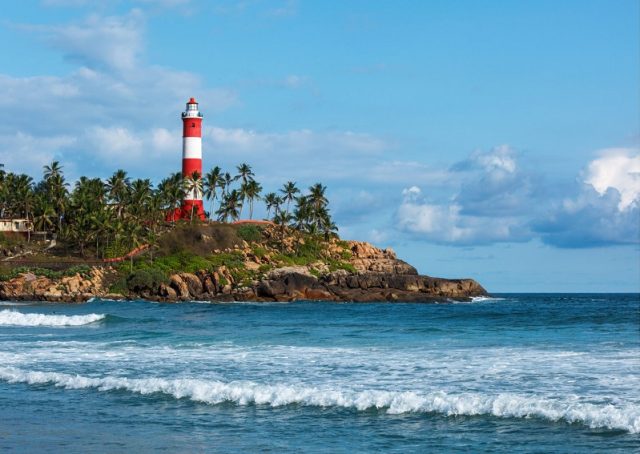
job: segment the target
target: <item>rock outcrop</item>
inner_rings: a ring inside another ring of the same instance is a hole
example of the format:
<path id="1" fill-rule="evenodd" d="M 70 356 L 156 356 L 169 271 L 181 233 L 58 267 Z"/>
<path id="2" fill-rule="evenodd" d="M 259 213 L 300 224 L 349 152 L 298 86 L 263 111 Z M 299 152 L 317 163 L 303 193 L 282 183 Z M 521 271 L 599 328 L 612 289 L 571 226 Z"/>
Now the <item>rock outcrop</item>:
<path id="1" fill-rule="evenodd" d="M 382 250 L 366 242 L 350 241 L 348 242 L 352 255 L 349 261 L 359 273 L 366 273 L 370 272 L 377 273 L 418 275 L 418 272 L 414 267 L 403 261 L 398 259 L 394 251 L 390 248 Z"/>
<path id="2" fill-rule="evenodd" d="M 286 266 L 277 261 L 277 254 L 264 248 L 260 251 L 244 242 L 227 251 L 214 251 L 214 254 L 232 254 L 237 264 L 218 265 L 214 271 L 182 272 L 173 274 L 165 281 L 154 280 L 152 284 L 128 281 L 129 295 L 114 295 L 108 293 L 109 284 L 107 276 L 117 272 L 109 268 L 92 268 L 90 272 L 56 279 L 24 273 L 8 281 L 0 282 L 0 298 L 14 300 L 83 301 L 94 297 L 113 298 L 139 298 L 169 302 L 195 300 L 226 301 L 232 300 L 271 301 L 319 300 L 328 301 L 391 301 L 424 302 L 449 299 L 463 299 L 487 294 L 484 288 L 472 279 L 444 279 L 420 275 L 414 267 L 399 259 L 392 249 L 379 249 L 365 242 L 332 240 L 327 247 L 325 261 L 319 261 L 306 265 Z"/>
<path id="3" fill-rule="evenodd" d="M 413 274 L 398 274 L 369 272 L 354 274 L 341 270 L 319 277 L 313 276 L 303 268 L 293 267 L 289 269 L 274 270 L 264 279 L 256 281 L 250 285 L 234 287 L 233 276 L 227 276 L 229 284 L 223 285 L 217 283 L 216 273 L 202 273 L 196 274 L 182 273 L 171 276 L 170 286 L 162 285 L 156 295 L 143 295 L 148 298 L 169 301 L 208 300 L 215 301 L 278 301 L 283 302 L 303 300 L 371 302 L 379 301 L 430 302 L 449 299 L 463 299 L 487 294 L 486 290 L 472 279 L 463 279 L 451 280 Z"/>
<path id="4" fill-rule="evenodd" d="M 0 299 L 9 300 L 17 300 L 80 302 L 96 297 L 115 298 L 122 298 L 122 295 L 112 295 L 107 292 L 105 282 L 106 276 L 111 271 L 100 268 L 92 268 L 87 275 L 76 274 L 59 278 L 51 278 L 43 276 L 37 276 L 30 272 L 22 274 L 17 277 L 5 282 L 0 282 Z"/>

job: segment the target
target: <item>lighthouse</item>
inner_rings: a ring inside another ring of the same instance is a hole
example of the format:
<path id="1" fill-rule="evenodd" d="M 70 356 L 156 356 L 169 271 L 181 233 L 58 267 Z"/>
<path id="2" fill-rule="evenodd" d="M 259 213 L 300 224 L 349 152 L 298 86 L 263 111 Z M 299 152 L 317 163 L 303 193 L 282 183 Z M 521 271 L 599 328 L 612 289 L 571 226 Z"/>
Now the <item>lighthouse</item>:
<path id="1" fill-rule="evenodd" d="M 182 170 L 183 177 L 187 182 L 193 175 L 196 171 L 201 179 L 202 175 L 202 115 L 199 110 L 198 104 L 192 96 L 187 103 L 185 112 L 182 113 L 183 129 Z M 180 218 L 190 220 L 193 212 L 193 218 L 205 219 L 202 197 L 202 193 L 200 190 L 190 189 L 185 195 L 181 208 L 181 213 Z"/>

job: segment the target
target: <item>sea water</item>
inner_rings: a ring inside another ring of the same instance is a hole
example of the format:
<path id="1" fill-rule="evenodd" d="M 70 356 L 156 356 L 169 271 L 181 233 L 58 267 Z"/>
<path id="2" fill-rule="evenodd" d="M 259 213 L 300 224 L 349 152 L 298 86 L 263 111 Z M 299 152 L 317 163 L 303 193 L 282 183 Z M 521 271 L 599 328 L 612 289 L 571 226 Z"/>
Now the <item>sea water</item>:
<path id="1" fill-rule="evenodd" d="M 640 451 L 640 295 L 518 294 L 439 304 L 370 303 L 202 303 L 160 304 L 138 301 L 95 301 L 85 304 L 21 304 L 0 302 L 0 449 L 15 452 L 281 452 L 629 452 Z"/>

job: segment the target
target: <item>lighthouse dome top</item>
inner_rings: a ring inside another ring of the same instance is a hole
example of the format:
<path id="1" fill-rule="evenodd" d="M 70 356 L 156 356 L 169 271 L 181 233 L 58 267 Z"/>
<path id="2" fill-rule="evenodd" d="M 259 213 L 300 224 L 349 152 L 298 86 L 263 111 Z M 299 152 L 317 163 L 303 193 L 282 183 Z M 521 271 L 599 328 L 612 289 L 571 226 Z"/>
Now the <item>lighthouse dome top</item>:
<path id="1" fill-rule="evenodd" d="M 182 118 L 194 118 L 202 117 L 202 114 L 199 112 L 198 105 L 194 97 L 191 97 L 187 103 L 186 106 L 186 111 L 182 113 Z"/>

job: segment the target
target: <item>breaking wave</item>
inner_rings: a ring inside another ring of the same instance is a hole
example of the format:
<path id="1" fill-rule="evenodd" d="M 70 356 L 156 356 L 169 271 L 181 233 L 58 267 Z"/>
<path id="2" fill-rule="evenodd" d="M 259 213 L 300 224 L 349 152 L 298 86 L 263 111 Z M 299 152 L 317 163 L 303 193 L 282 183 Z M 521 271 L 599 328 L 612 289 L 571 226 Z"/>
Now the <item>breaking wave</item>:
<path id="1" fill-rule="evenodd" d="M 411 413 L 436 413 L 449 416 L 464 415 L 488 415 L 505 418 L 529 418 L 534 417 L 570 423 L 580 423 L 593 428 L 603 428 L 626 431 L 630 433 L 640 433 L 640 406 L 629 404 L 622 408 L 611 405 L 602 405 L 511 394 L 500 394 L 492 396 L 475 393 L 451 394 L 440 391 L 428 393 L 381 391 L 377 390 L 357 391 L 286 385 L 269 385 L 246 381 L 226 382 L 214 380 L 147 378 L 138 379 L 119 377 L 96 378 L 55 372 L 27 371 L 15 368 L 0 368 L 0 379 L 9 383 L 48 384 L 69 389 L 86 389 L 91 388 L 103 391 L 123 390 L 144 395 L 160 393 L 178 399 L 186 399 L 213 405 L 227 402 L 243 405 L 255 404 L 276 407 L 294 404 L 307 406 L 348 408 L 362 411 L 376 409 L 392 414 Z"/>
<path id="2" fill-rule="evenodd" d="M 23 313 L 13 310 L 2 310 L 0 313 L 0 326 L 78 326 L 85 325 L 105 319 L 105 314 L 92 314 L 68 316 L 62 315 L 53 315 L 34 313 Z"/>

